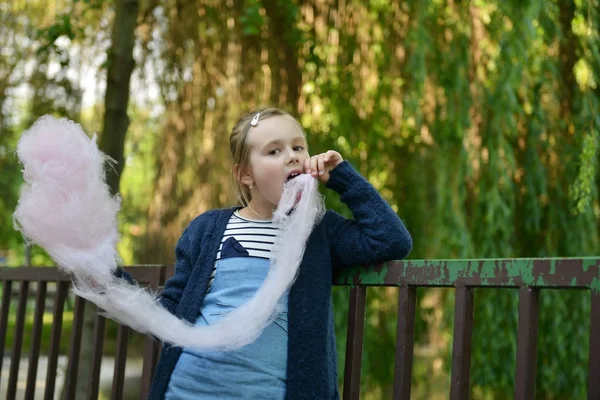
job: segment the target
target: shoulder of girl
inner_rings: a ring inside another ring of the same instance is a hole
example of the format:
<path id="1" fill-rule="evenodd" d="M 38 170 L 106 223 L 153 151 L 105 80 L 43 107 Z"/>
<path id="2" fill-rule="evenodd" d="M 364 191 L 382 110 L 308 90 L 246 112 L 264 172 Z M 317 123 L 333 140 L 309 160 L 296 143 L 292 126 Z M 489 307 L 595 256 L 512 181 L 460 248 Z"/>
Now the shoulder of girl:
<path id="1" fill-rule="evenodd" d="M 202 213 L 194 218 L 188 225 L 183 233 L 191 231 L 196 232 L 201 229 L 211 220 L 216 217 L 216 216 L 220 210 L 218 209 L 212 209 Z"/>

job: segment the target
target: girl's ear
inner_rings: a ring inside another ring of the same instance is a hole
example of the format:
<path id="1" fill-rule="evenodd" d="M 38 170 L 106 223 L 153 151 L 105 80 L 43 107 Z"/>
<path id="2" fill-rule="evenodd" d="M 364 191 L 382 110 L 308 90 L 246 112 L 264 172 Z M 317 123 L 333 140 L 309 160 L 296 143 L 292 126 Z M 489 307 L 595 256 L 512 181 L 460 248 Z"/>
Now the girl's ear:
<path id="1" fill-rule="evenodd" d="M 235 164 L 234 167 L 234 173 L 236 178 L 243 184 L 248 186 L 254 183 L 254 181 L 251 176 L 247 170 L 247 168 L 240 168 L 240 164 Z"/>

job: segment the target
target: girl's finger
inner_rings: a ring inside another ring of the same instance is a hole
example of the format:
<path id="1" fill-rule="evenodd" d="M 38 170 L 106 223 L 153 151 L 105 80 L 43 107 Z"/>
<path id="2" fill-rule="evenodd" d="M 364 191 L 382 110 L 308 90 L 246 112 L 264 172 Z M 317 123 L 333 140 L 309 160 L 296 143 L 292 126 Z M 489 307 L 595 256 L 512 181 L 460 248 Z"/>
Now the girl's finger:
<path id="1" fill-rule="evenodd" d="M 314 156 L 314 157 L 310 159 L 310 172 L 315 176 L 319 173 L 317 165 L 317 162 L 319 158 L 319 156 Z"/>
<path id="2" fill-rule="evenodd" d="M 333 159 L 335 159 L 335 152 L 331 150 L 330 150 L 325 153 L 325 161 L 326 163 L 332 160 Z"/>
<path id="3" fill-rule="evenodd" d="M 325 172 L 325 165 L 324 158 L 326 157 L 318 157 L 318 161 L 317 159 L 318 165 L 318 171 L 319 175 L 323 175 Z"/>

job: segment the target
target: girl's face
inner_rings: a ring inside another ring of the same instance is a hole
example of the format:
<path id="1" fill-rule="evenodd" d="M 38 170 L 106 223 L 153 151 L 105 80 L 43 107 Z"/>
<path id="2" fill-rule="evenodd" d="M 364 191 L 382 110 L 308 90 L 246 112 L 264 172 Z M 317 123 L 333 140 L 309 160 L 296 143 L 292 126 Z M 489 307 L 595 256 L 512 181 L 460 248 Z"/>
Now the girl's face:
<path id="1" fill-rule="evenodd" d="M 298 128 L 292 118 L 288 116 L 273 116 L 259 122 L 256 127 L 251 127 L 248 135 L 249 153 L 249 170 L 241 181 L 246 184 L 253 184 L 251 204 L 265 210 L 275 208 L 280 200 L 284 184 L 292 172 L 304 173 L 304 161 L 310 157 L 307 150 L 306 140 L 303 134 Z"/>

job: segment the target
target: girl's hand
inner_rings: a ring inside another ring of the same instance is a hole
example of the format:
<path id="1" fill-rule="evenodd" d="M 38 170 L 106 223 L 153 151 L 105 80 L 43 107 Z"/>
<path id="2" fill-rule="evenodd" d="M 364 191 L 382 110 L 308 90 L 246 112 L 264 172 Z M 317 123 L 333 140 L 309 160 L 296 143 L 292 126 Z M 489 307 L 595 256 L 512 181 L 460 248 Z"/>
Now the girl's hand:
<path id="1" fill-rule="evenodd" d="M 328 182 L 330 175 L 330 171 L 343 162 L 342 156 L 337 152 L 333 150 L 328 150 L 330 151 L 313 156 L 305 161 L 305 173 L 308 173 L 317 178 L 320 182 L 324 184 Z"/>

